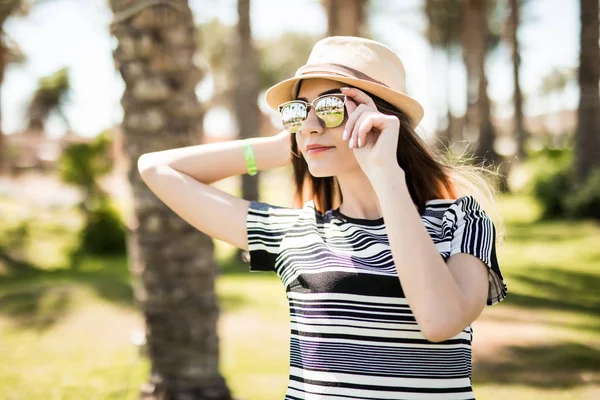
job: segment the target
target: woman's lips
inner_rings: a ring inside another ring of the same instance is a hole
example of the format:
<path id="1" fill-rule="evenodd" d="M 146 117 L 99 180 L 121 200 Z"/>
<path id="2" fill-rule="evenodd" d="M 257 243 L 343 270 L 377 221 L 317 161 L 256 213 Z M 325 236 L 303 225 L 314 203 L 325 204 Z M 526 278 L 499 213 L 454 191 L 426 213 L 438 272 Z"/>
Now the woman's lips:
<path id="1" fill-rule="evenodd" d="M 320 153 L 331 149 L 334 147 L 317 147 L 319 148 L 314 148 L 307 150 L 307 153 L 310 154 L 315 154 Z"/>

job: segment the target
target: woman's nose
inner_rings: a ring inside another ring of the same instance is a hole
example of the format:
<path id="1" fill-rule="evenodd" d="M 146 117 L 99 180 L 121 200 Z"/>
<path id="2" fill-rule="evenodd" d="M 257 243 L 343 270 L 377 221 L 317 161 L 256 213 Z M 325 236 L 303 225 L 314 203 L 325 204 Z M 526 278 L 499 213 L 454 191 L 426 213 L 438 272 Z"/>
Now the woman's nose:
<path id="1" fill-rule="evenodd" d="M 309 111 L 306 119 L 302 125 L 301 132 L 304 134 L 311 134 L 315 133 L 320 134 L 322 133 L 324 128 L 321 125 L 315 112 L 314 107 L 311 107 Z"/>

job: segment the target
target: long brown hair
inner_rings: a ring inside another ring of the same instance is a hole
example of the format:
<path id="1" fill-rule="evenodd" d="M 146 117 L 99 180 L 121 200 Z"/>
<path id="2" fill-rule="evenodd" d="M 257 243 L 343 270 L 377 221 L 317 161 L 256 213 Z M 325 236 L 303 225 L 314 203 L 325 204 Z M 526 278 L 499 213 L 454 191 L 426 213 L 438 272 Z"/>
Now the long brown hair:
<path id="1" fill-rule="evenodd" d="M 413 202 L 418 207 L 420 214 L 424 211 L 426 201 L 434 199 L 456 199 L 462 195 L 472 194 L 481 204 L 484 209 L 494 208 L 494 219 L 500 220 L 498 213 L 493 200 L 495 190 L 489 178 L 483 175 L 495 173 L 482 167 L 468 164 L 473 160 L 453 159 L 450 153 L 444 154 L 425 143 L 417 133 L 410 118 L 403 112 L 384 100 L 360 88 L 374 100 L 379 111 L 385 114 L 396 116 L 400 122 L 400 132 L 396 154 L 399 166 L 404 170 L 407 186 Z M 343 200 L 337 179 L 333 176 L 329 177 L 315 177 L 310 174 L 307 163 L 298 148 L 295 135 L 290 135 L 291 139 L 292 161 L 295 190 L 294 202 L 296 207 L 301 207 L 307 201 L 312 199 L 317 210 L 322 213 L 340 205 Z M 298 86 L 296 93 L 300 92 Z"/>

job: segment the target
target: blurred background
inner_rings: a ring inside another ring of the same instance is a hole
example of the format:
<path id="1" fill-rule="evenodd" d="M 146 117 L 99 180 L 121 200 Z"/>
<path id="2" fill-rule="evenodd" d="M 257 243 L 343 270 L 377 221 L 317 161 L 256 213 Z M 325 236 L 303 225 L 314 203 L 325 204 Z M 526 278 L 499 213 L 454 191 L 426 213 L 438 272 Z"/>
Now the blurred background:
<path id="1" fill-rule="evenodd" d="M 264 91 L 303 65 L 316 41 L 330 35 L 357 35 L 381 41 L 399 54 L 407 70 L 408 94 L 422 103 L 426 114 L 417 131 L 430 145 L 453 157 L 470 157 L 499 173 L 498 224 L 506 229 L 497 254 L 510 292 L 504 303 L 486 310 L 473 326 L 474 389 L 478 399 L 599 399 L 600 395 L 600 68 L 598 0 L 259 0 L 0 0 L 0 360 L 0 398 L 5 399 L 138 399 L 222 399 L 275 400 L 284 397 L 288 374 L 289 319 L 284 289 L 274 273 L 249 273 L 243 255 L 231 246 L 208 238 L 174 215 L 149 192 L 137 173 L 136 160 L 142 153 L 183 146 L 275 134 L 282 129 L 276 113 L 265 106 Z M 284 168 L 228 179 L 213 184 L 233 194 L 285 206 L 292 205 L 291 168 Z"/>

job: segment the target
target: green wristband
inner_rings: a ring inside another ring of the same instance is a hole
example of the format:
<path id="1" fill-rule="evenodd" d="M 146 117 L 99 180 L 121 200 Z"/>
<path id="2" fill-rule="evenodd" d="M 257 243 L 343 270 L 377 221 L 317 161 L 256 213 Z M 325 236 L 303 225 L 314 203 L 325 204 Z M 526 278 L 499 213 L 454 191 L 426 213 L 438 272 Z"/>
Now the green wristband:
<path id="1" fill-rule="evenodd" d="M 249 142 L 247 138 L 244 142 L 243 147 L 246 165 L 247 169 L 247 173 L 252 176 L 257 174 L 258 171 L 256 166 L 256 162 L 253 150 L 250 142 Z"/>

